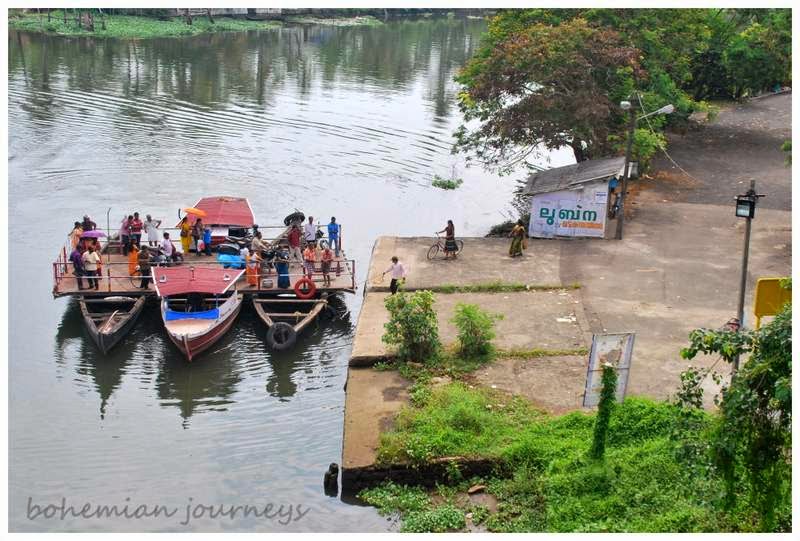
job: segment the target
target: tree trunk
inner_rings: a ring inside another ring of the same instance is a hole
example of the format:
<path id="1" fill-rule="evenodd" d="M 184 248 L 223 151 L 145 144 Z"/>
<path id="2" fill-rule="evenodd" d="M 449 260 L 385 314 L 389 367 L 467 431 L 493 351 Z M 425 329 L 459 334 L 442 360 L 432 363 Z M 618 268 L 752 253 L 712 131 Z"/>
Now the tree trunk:
<path id="1" fill-rule="evenodd" d="M 43 27 L 43 22 L 41 10 L 40 8 L 36 8 L 39 18 L 40 27 Z"/>
<path id="2" fill-rule="evenodd" d="M 76 27 L 80 29 L 81 28 L 80 15 L 80 11 L 77 9 L 74 10 L 75 17 L 75 21 Z"/>
<path id="3" fill-rule="evenodd" d="M 107 30 L 105 14 L 104 13 L 102 10 L 99 10 L 101 17 L 101 27 L 103 31 Z"/>
<path id="4" fill-rule="evenodd" d="M 67 7 L 63 8 L 63 21 L 65 26 L 68 24 Z"/>
<path id="5" fill-rule="evenodd" d="M 588 160 L 588 156 L 586 151 L 583 147 L 581 140 L 574 140 L 570 145 L 572 149 L 575 156 L 577 162 L 580 162 Z"/>
<path id="6" fill-rule="evenodd" d="M 185 11 L 185 20 L 187 25 L 192 25 L 192 17 L 188 8 L 186 8 Z"/>
<path id="7" fill-rule="evenodd" d="M 213 24 L 215 23 L 211 13 L 211 9 L 207 7 L 206 12 L 210 23 Z"/>
<path id="8" fill-rule="evenodd" d="M 48 9 L 47 12 L 47 20 L 49 24 L 51 21 L 51 14 L 52 10 L 50 9 Z"/>

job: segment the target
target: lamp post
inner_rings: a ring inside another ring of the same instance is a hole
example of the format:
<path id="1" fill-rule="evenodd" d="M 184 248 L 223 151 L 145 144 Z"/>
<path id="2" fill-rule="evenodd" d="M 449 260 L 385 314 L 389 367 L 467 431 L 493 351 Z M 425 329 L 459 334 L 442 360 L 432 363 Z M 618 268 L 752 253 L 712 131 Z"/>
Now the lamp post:
<path id="1" fill-rule="evenodd" d="M 737 217 L 741 217 L 746 219 L 742 264 L 739 293 L 737 312 L 737 316 L 740 330 L 743 326 L 744 320 L 744 307 L 746 288 L 747 271 L 749 255 L 749 248 L 751 233 L 751 226 L 758 198 L 765 196 L 762 194 L 757 194 L 755 190 L 755 180 L 751 179 L 750 184 L 750 188 L 745 194 L 736 196 L 736 203 L 735 212 Z M 733 370 L 734 374 L 739 369 L 739 356 L 734 357 Z"/>
<path id="2" fill-rule="evenodd" d="M 630 167 L 633 139 L 637 121 L 654 115 L 663 114 L 671 114 L 674 110 L 674 106 L 670 104 L 650 113 L 637 117 L 632 109 L 632 104 L 628 101 L 623 101 L 619 103 L 622 110 L 630 110 L 624 171 L 620 196 L 620 207 L 618 213 L 615 239 L 621 240 L 623 235 L 624 221 L 624 206 L 627 190 L 627 186 L 630 173 Z"/>

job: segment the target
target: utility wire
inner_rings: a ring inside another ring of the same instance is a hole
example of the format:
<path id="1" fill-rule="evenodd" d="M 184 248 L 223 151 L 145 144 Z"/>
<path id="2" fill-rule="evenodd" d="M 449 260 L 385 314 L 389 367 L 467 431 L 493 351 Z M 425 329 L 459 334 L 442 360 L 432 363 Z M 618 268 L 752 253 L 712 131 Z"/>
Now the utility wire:
<path id="1" fill-rule="evenodd" d="M 702 184 L 702 181 L 701 181 L 689 173 L 676 162 L 674 160 L 668 153 L 665 145 L 659 142 L 659 148 L 664 154 L 670 162 L 684 174 L 695 181 Z M 641 109 L 643 114 L 647 114 L 641 99 L 641 95 L 637 93 L 637 97 Z M 645 116 L 645 119 L 651 132 L 655 135 L 655 131 L 652 126 L 650 122 L 649 117 Z"/>

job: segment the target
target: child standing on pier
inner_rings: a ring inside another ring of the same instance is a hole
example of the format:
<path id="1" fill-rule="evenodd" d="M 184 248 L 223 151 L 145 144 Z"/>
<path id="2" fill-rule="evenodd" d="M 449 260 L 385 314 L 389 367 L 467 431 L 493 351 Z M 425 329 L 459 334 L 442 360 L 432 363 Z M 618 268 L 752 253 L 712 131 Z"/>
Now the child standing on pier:
<path id="1" fill-rule="evenodd" d="M 387 273 L 391 273 L 390 291 L 392 295 L 396 294 L 400 283 L 405 281 L 406 271 L 403 265 L 399 260 L 397 256 L 393 256 L 391 259 L 392 263 L 387 270 L 382 273 L 382 279 Z"/>
<path id="2" fill-rule="evenodd" d="M 327 287 L 331 287 L 331 281 L 330 274 L 331 264 L 334 258 L 334 254 L 329 245 L 322 251 L 321 258 L 321 268 L 323 276 L 323 285 Z"/>
<path id="3" fill-rule="evenodd" d="M 310 279 L 313 279 L 313 274 L 316 261 L 317 257 L 316 252 L 315 243 L 312 242 L 308 244 L 303 253 L 304 264 L 306 276 Z"/>

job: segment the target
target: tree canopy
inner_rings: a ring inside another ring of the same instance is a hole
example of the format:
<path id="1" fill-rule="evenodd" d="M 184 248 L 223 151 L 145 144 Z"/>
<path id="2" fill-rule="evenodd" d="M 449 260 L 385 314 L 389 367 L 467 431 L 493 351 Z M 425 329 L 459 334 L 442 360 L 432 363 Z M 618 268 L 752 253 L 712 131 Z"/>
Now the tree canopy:
<path id="1" fill-rule="evenodd" d="M 455 150 L 461 150 L 489 166 L 508 172 L 539 148 L 550 150 L 570 146 L 578 161 L 618 151 L 624 138 L 625 115 L 617 104 L 637 92 L 632 101 L 636 110 L 652 111 L 671 102 L 677 111 L 668 117 L 652 117 L 646 129 L 660 131 L 668 124 L 682 124 L 692 112 L 708 108 L 704 100 L 715 98 L 738 98 L 791 82 L 791 11 L 786 9 L 532 9 L 504 11 L 492 19 L 475 56 L 455 79 L 463 86 L 458 100 L 466 122 L 457 130 Z M 637 134 L 633 151 L 642 160 L 657 149 L 643 134 Z"/>

